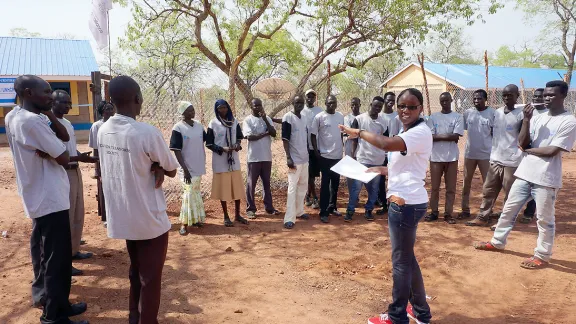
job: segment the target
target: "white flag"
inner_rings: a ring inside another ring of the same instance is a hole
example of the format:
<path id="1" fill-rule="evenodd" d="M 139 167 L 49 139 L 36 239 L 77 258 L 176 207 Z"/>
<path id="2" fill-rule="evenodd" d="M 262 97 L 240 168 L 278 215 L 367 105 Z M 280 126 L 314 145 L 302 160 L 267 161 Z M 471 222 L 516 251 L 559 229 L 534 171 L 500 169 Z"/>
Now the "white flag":
<path id="1" fill-rule="evenodd" d="M 89 27 L 98 45 L 99 49 L 104 49 L 109 45 L 108 42 L 109 35 L 108 24 L 108 10 L 112 9 L 112 0 L 92 0 L 92 10 L 90 19 L 89 23 Z"/>

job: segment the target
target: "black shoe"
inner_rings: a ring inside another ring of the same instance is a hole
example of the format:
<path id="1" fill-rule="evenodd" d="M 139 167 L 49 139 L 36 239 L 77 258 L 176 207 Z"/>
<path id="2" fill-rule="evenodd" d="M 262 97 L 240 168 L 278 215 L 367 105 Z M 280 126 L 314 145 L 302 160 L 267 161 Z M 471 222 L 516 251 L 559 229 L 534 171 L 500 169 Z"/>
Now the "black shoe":
<path id="1" fill-rule="evenodd" d="M 345 222 L 351 222 L 352 220 L 352 218 L 354 214 L 355 213 L 351 211 L 347 211 L 345 216 L 344 219 Z"/>
<path id="2" fill-rule="evenodd" d="M 82 260 L 90 258 L 93 256 L 93 253 L 89 252 L 84 253 L 78 252 L 72 257 L 72 260 Z"/>
<path id="3" fill-rule="evenodd" d="M 297 219 L 308 220 L 310 218 L 308 214 L 304 213 L 306 214 L 302 214 L 301 216 L 297 216 Z"/>
<path id="4" fill-rule="evenodd" d="M 329 223 L 329 217 L 327 216 L 321 216 L 320 219 L 322 223 Z"/>
<path id="5" fill-rule="evenodd" d="M 72 272 L 71 270 L 72 276 L 79 276 L 83 275 L 83 271 L 76 268 L 72 266 Z"/>
<path id="6" fill-rule="evenodd" d="M 84 302 L 78 302 L 80 303 L 72 304 L 71 304 L 69 313 L 68 314 L 69 317 L 71 317 L 79 315 L 83 313 L 87 310 L 87 304 Z"/>
<path id="7" fill-rule="evenodd" d="M 374 204 L 375 207 L 382 207 L 383 205 L 381 201 L 379 200 L 377 200 Z"/>
<path id="8" fill-rule="evenodd" d="M 365 213 L 365 219 L 368 221 L 374 221 L 375 219 L 373 215 L 372 216 L 372 212 L 371 210 L 367 210 Z"/>

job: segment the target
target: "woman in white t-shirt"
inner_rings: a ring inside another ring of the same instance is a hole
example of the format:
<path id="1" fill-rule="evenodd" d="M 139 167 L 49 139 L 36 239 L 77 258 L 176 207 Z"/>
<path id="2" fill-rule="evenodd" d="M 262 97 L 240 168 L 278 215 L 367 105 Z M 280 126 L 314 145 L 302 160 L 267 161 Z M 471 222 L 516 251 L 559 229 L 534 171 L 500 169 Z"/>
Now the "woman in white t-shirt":
<path id="1" fill-rule="evenodd" d="M 239 222 L 243 224 L 248 224 L 248 221 L 240 215 L 240 200 L 244 196 L 245 192 L 239 157 L 238 153 L 242 148 L 240 144 L 244 137 L 238 122 L 234 117 L 231 109 L 228 103 L 222 99 L 216 101 L 214 108 L 215 118 L 210 121 L 207 131 L 206 146 L 213 152 L 212 157 L 212 164 L 213 174 L 211 198 L 216 200 L 220 200 L 224 214 L 224 225 L 228 227 L 235 226 L 228 216 L 227 207 L 227 201 L 234 200 L 235 204 L 235 221 Z"/>
<path id="2" fill-rule="evenodd" d="M 185 101 L 181 101 L 177 108 L 179 114 L 183 119 L 175 124 L 172 130 L 170 142 L 170 148 L 174 153 L 180 165 L 178 172 L 184 188 L 180 218 L 181 224 L 180 235 L 186 235 L 188 232 L 188 226 L 196 226 L 201 227 L 205 220 L 205 213 L 201 191 L 201 183 L 202 175 L 206 174 L 204 144 L 206 137 L 206 133 L 199 121 L 193 119 L 195 116 L 195 111 L 193 105 L 189 102 Z"/>
<path id="3" fill-rule="evenodd" d="M 432 134 L 425 122 L 420 116 L 423 110 L 423 96 L 419 90 L 412 88 L 402 91 L 399 95 L 397 101 L 398 116 L 403 126 L 403 131 L 397 136 L 391 138 L 380 134 L 370 133 L 361 129 L 353 129 L 340 125 L 341 130 L 353 138 L 357 137 L 383 150 L 388 152 L 388 167 L 372 167 L 366 172 L 377 172 L 388 176 L 388 189 L 387 196 L 389 203 L 388 218 L 390 239 L 392 247 L 393 281 L 393 301 L 388 307 L 388 312 L 368 320 L 370 324 L 408 323 L 409 317 L 423 323 L 429 323 L 431 318 L 431 312 L 426 300 L 426 295 L 421 271 L 414 254 L 414 247 L 418 222 L 426 213 L 428 201 L 428 194 L 425 188 L 425 182 L 426 172 L 433 145 Z"/>

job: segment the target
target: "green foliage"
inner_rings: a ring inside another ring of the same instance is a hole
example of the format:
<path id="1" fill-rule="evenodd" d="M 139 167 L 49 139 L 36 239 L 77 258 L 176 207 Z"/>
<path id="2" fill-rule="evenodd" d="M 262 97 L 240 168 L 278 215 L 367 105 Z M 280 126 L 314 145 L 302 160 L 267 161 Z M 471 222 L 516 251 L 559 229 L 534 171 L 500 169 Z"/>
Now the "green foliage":
<path id="1" fill-rule="evenodd" d="M 481 64 L 481 60 L 474 58 L 480 56 L 479 54 L 475 53 L 469 40 L 465 36 L 463 32 L 463 28 L 459 26 L 451 26 L 453 27 L 443 29 L 432 35 L 432 43 L 424 50 L 427 60 L 437 63 L 464 64 Z"/>
<path id="2" fill-rule="evenodd" d="M 21 27 L 16 27 L 18 28 L 11 28 L 9 32 L 9 36 L 19 37 L 32 38 L 37 38 L 41 37 L 41 33 L 36 32 L 32 32 L 25 28 Z"/>

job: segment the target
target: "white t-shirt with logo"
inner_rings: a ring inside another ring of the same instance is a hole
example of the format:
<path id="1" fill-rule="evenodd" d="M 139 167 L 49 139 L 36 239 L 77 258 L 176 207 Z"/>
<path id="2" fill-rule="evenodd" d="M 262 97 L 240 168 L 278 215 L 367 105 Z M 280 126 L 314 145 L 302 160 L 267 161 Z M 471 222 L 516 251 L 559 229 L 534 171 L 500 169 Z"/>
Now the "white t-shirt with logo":
<path id="1" fill-rule="evenodd" d="M 507 167 L 518 167 L 522 158 L 522 152 L 518 146 L 518 138 L 523 118 L 523 110 L 519 106 L 505 115 L 503 106 L 495 111 L 495 115 L 493 131 L 493 135 L 492 150 L 490 158 L 491 162 L 497 163 Z"/>
<path id="2" fill-rule="evenodd" d="M 267 136 L 255 141 L 248 141 L 247 148 L 247 162 L 257 162 L 272 161 L 272 153 L 271 148 L 272 140 L 272 136 Z M 268 129 L 265 122 L 261 117 L 257 117 L 253 115 L 249 115 L 243 120 L 242 127 L 243 136 L 247 137 L 251 135 L 259 135 L 267 131 Z M 266 117 L 271 126 L 273 122 L 270 117 L 266 116 Z"/>
<path id="3" fill-rule="evenodd" d="M 98 149 L 97 137 L 98 131 L 103 124 L 105 122 L 101 119 L 93 123 L 90 129 L 88 141 L 88 146 L 93 149 Z"/>
<path id="4" fill-rule="evenodd" d="M 344 118 L 342 114 L 338 112 L 331 114 L 324 111 L 315 116 L 309 133 L 316 135 L 317 147 L 322 157 L 329 159 L 341 159 L 343 155 L 343 149 L 342 134 L 338 126 L 344 124 Z"/>
<path id="5" fill-rule="evenodd" d="M 344 151 L 345 155 L 350 156 L 352 156 L 352 147 L 353 141 L 351 140 L 346 136 L 344 138 L 345 142 L 344 143 Z M 356 116 L 355 116 L 351 113 L 345 116 L 344 117 L 344 125 L 347 127 L 352 127 L 352 125 L 354 121 Z"/>
<path id="6" fill-rule="evenodd" d="M 282 140 L 289 141 L 289 151 L 294 164 L 299 165 L 304 164 L 309 162 L 309 155 L 307 145 L 307 138 L 306 119 L 303 117 L 300 118 L 290 111 L 283 116 L 282 121 Z"/>
<path id="7" fill-rule="evenodd" d="M 401 132 L 398 136 L 404 140 L 407 148 L 405 155 L 400 152 L 388 152 L 388 183 L 387 198 L 390 198 L 392 195 L 403 198 L 407 204 L 420 204 L 428 202 L 428 194 L 425 188 L 425 179 L 430 157 L 432 153 L 433 142 L 431 130 L 424 121 L 404 132 Z"/>
<path id="8" fill-rule="evenodd" d="M 389 137 L 393 137 L 399 134 L 403 126 L 399 118 L 398 119 L 398 115 L 397 111 L 392 111 L 394 112 L 388 114 L 388 113 L 382 112 L 381 111 L 380 116 L 386 121 L 388 130 L 388 135 Z"/>
<path id="9" fill-rule="evenodd" d="M 106 207 L 108 236 L 112 238 L 131 240 L 145 240 L 155 238 L 167 232 L 172 227 L 166 212 L 166 202 L 162 188 L 155 189 L 155 175 L 150 171 L 152 164 L 157 161 L 165 171 L 172 171 L 178 168 L 178 163 L 166 144 L 160 131 L 153 126 L 142 122 L 138 122 L 132 118 L 117 113 L 102 125 L 98 133 L 98 147 L 104 194 L 106 198 Z"/>
<path id="10" fill-rule="evenodd" d="M 18 192 L 23 202 L 25 215 L 30 218 L 38 218 L 53 213 L 70 209 L 69 191 L 70 185 L 66 171 L 54 159 L 66 151 L 66 146 L 56 136 L 47 123 L 45 118 L 40 115 L 30 112 L 24 109 L 18 109 L 6 119 L 7 136 L 13 156 L 13 161 L 15 166 Z M 47 153 L 51 158 L 42 158 L 35 154 L 37 150 Z"/>
<path id="11" fill-rule="evenodd" d="M 537 110 L 539 109 L 534 109 L 533 112 L 533 117 L 537 116 L 541 114 L 547 113 L 550 110 L 547 108 L 543 108 L 545 109 Z"/>
<path id="12" fill-rule="evenodd" d="M 468 134 L 465 149 L 465 159 L 484 160 L 489 160 L 492 148 L 492 131 L 494 123 L 495 111 L 492 107 L 488 107 L 482 111 L 477 110 L 474 106 L 466 110 L 463 115 L 464 127 Z"/>
<path id="13" fill-rule="evenodd" d="M 69 136 L 69 141 L 64 143 L 68 152 L 70 157 L 74 157 L 78 155 L 77 152 L 77 143 L 75 134 L 73 126 L 70 121 L 65 118 L 57 118 L 57 119 L 66 129 Z M 70 162 L 69 164 L 73 165 L 77 165 L 79 163 L 77 162 Z"/>
<path id="14" fill-rule="evenodd" d="M 307 136 L 308 148 L 309 150 L 313 150 L 313 147 L 311 141 L 311 134 L 310 132 L 312 123 L 316 115 L 324 111 L 321 107 L 316 106 L 311 108 L 305 107 L 301 112 L 301 117 L 305 118 L 306 122 L 307 132 L 308 132 Z"/>
<path id="15" fill-rule="evenodd" d="M 359 138 L 358 139 L 358 145 L 356 155 L 357 161 L 365 165 L 375 165 L 382 166 L 386 158 L 386 152 Z M 356 123 L 354 123 L 355 128 L 367 131 L 371 133 L 382 135 L 387 132 L 387 123 L 380 115 L 375 119 L 371 118 L 368 112 L 366 112 L 356 117 Z"/>
<path id="16" fill-rule="evenodd" d="M 428 120 L 427 123 L 432 132 L 433 135 L 450 134 L 457 134 L 461 136 L 464 134 L 464 124 L 462 115 L 453 111 L 447 114 L 440 112 L 433 113 Z M 459 152 L 458 143 L 451 141 L 434 141 L 432 153 L 430 161 L 435 162 L 450 162 L 457 161 L 459 157 Z"/>
<path id="17" fill-rule="evenodd" d="M 556 116 L 552 116 L 548 113 L 544 113 L 537 116 L 533 116 L 530 122 L 530 131 L 531 147 L 536 148 L 551 146 L 558 147 L 567 152 L 571 151 L 576 140 L 576 117 L 569 112 L 566 112 Z M 562 151 L 560 153 L 551 157 L 541 157 L 534 155 L 524 153 L 524 156 L 514 176 L 535 184 L 547 187 L 558 188 L 562 188 Z"/>
<path id="18" fill-rule="evenodd" d="M 174 125 L 170 142 L 170 149 L 174 151 L 180 150 L 186 167 L 191 176 L 200 176 L 206 174 L 206 157 L 204 144 L 205 138 L 205 132 L 203 127 L 198 120 L 194 120 L 193 127 L 186 122 L 180 121 Z M 181 167 L 179 167 L 179 173 L 183 179 L 184 172 Z"/>
<path id="19" fill-rule="evenodd" d="M 230 147 L 244 137 L 237 121 L 235 119 L 231 128 L 224 126 L 216 117 L 209 122 L 207 134 L 207 146 L 211 140 L 210 137 L 213 136 L 214 145 L 221 147 Z M 213 151 L 212 158 L 212 168 L 214 173 L 222 173 L 240 170 L 241 168 L 238 152 L 234 151 L 232 153 L 233 162 L 231 170 L 228 161 L 228 153 L 224 152 L 221 155 Z M 229 138 L 227 143 L 228 131 L 231 131 L 231 142 Z"/>

